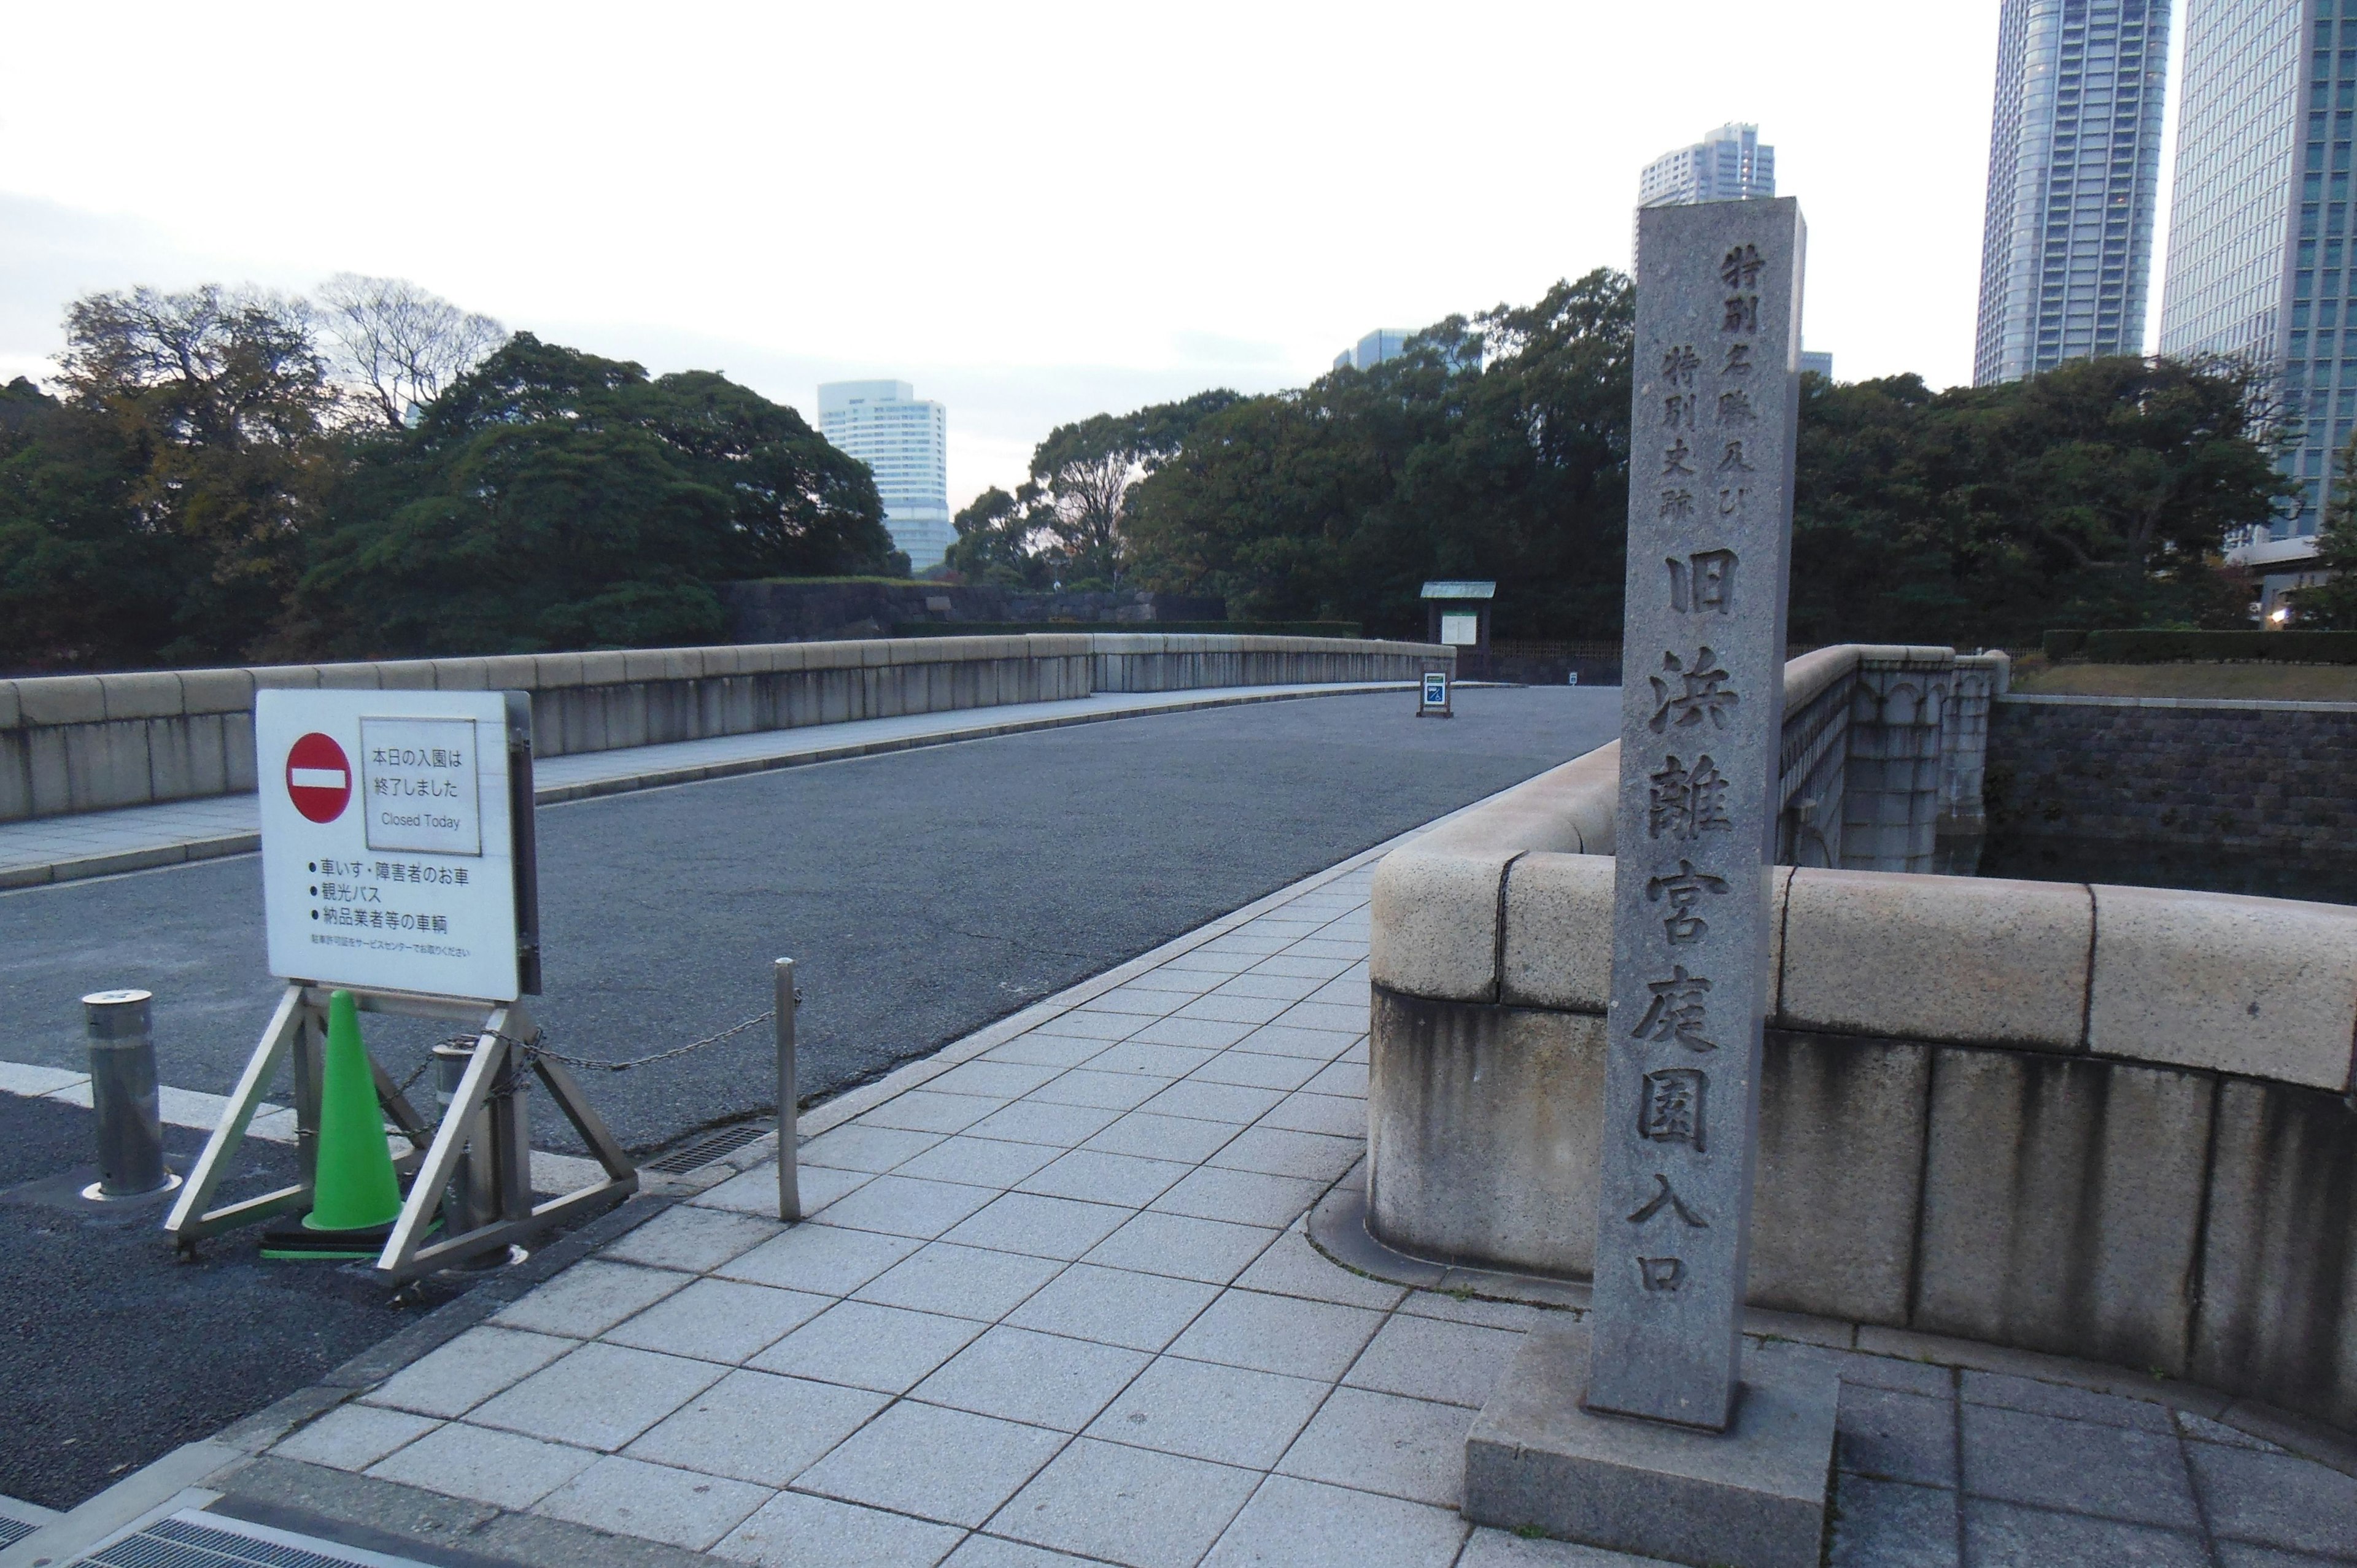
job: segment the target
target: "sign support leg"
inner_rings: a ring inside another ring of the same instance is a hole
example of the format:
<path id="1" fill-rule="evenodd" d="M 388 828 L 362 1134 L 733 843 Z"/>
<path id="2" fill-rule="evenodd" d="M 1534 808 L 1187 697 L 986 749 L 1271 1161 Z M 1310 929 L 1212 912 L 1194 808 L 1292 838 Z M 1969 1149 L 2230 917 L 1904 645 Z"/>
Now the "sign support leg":
<path id="1" fill-rule="evenodd" d="M 317 1088 L 308 1091 L 309 1117 L 306 1122 L 300 1108 L 307 1099 L 301 1060 L 296 1065 L 297 1124 L 302 1127 L 303 1178 L 299 1184 L 216 1210 L 208 1208 L 230 1162 L 243 1141 L 252 1121 L 281 1064 L 301 1041 L 316 1034 L 317 1023 L 299 984 L 288 985 L 188 1181 L 167 1216 L 164 1228 L 184 1251 L 203 1236 L 273 1217 L 307 1205 L 312 1192 L 317 1119 Z M 316 1078 L 317 1050 L 308 1053 Z"/>
<path id="2" fill-rule="evenodd" d="M 576 1081 L 563 1066 L 544 1057 L 529 1057 L 520 1043 L 537 1039 L 540 1031 L 521 1002 L 494 1008 L 481 1027 L 473 1057 L 440 1123 L 374 1271 L 384 1279 L 402 1281 L 480 1255 L 579 1213 L 609 1206 L 637 1191 L 640 1178 L 626 1152 L 587 1102 Z M 556 1106 L 591 1150 L 607 1174 L 607 1180 L 535 1206 L 531 1187 L 528 1101 L 511 1082 L 528 1061 Z M 486 1222 L 425 1245 L 423 1239 L 470 1138 L 488 1127 L 494 1214 Z"/>

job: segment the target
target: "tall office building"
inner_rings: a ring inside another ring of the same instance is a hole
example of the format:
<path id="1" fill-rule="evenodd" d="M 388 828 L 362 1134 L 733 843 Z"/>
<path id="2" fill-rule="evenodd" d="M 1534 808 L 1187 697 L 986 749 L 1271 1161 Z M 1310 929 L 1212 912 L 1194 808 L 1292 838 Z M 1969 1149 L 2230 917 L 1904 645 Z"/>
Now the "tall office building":
<path id="1" fill-rule="evenodd" d="M 1726 200 L 1769 199 L 1775 195 L 1774 148 L 1760 143 L 1757 124 L 1730 123 L 1707 133 L 1699 143 L 1662 155 L 1647 165 L 1641 176 L 1639 207 L 1643 208 Z"/>
<path id="2" fill-rule="evenodd" d="M 870 466 L 885 507 L 885 521 L 897 548 L 909 555 L 912 570 L 921 572 L 941 563 L 954 537 L 946 490 L 946 412 L 940 403 L 915 399 L 910 382 L 879 379 L 820 384 L 820 432 L 834 446 Z"/>
<path id="3" fill-rule="evenodd" d="M 1775 196 L 1774 147 L 1760 143 L 1756 124 L 1730 123 L 1709 132 L 1699 143 L 1662 155 L 1645 166 L 1641 175 L 1639 209 L 1715 201 L 1771 199 Z M 1829 353 L 1803 353 L 1803 368 L 1832 380 L 1832 359 Z M 1631 276 L 1636 275 L 1637 252 L 1632 218 Z"/>
<path id="4" fill-rule="evenodd" d="M 2286 472 L 2303 480 L 2305 494 L 2273 527 L 2276 548 L 2247 541 L 2243 559 L 2265 565 L 2309 554 L 2336 452 L 2357 420 L 2357 331 L 2350 332 L 2344 357 L 2338 328 L 2344 311 L 2357 324 L 2356 256 L 2349 255 L 2352 113 L 2357 113 L 2357 0 L 2192 0 L 2188 11 L 2182 98 L 2160 337 L 2164 355 L 2233 354 L 2282 368 L 2282 390 L 2296 434 L 2279 458 Z"/>
<path id="5" fill-rule="evenodd" d="M 2160 152 L 2170 0 L 2004 0 L 2000 17 L 1975 365 L 1975 384 L 1995 383 L 2052 369 L 2066 360 L 2141 352 Z"/>
<path id="6" fill-rule="evenodd" d="M 1333 370 L 1353 368 L 1363 371 L 1404 356 L 1410 339 L 1417 335 L 1415 331 L 1401 328 L 1380 328 L 1365 335 L 1352 347 L 1337 355 L 1332 363 Z M 1453 349 L 1436 339 L 1429 344 L 1453 371 L 1479 371 L 1484 365 L 1480 335 L 1469 332 Z"/>
<path id="7" fill-rule="evenodd" d="M 1355 368 L 1363 371 L 1390 360 L 1400 357 L 1412 332 L 1406 329 L 1378 329 L 1362 337 L 1354 347 L 1336 355 L 1332 369 Z"/>
<path id="8" fill-rule="evenodd" d="M 1707 133 L 1701 142 L 1666 153 L 1649 163 L 1641 173 L 1638 208 L 1774 198 L 1774 148 L 1760 143 L 1757 124 L 1730 123 Z M 1632 216 L 1631 275 L 1635 275 L 1637 262 L 1636 221 Z"/>

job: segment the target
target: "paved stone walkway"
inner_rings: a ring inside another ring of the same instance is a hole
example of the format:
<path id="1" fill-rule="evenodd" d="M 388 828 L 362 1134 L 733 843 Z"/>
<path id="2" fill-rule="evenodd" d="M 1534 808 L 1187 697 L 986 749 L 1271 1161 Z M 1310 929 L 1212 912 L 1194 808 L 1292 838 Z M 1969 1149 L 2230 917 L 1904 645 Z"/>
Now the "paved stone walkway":
<path id="1" fill-rule="evenodd" d="M 1456 1511 L 1464 1434 L 1541 1306 L 1391 1285 L 1334 1265 L 1308 1240 L 1304 1216 L 1321 1197 L 1362 1180 L 1369 862 L 1366 856 L 1258 906 L 1252 918 L 1164 950 L 1071 1005 L 1049 1004 L 807 1118 L 802 1187 L 813 1218 L 790 1230 L 776 1223 L 771 1164 L 703 1191 L 275 1446 L 274 1455 L 462 1498 L 739 1562 L 803 1568 L 1046 1568 L 1077 1559 L 1146 1568 L 1626 1566 L 1632 1559 L 1466 1526 Z M 1835 1564 L 2177 1564 L 2265 1568 L 2357 1561 L 2357 1479 L 2169 1406 L 2020 1377 L 1763 1337 L 1750 1354 L 1822 1359 L 1844 1376 Z"/>
<path id="2" fill-rule="evenodd" d="M 1149 714 L 1310 696 L 1409 689 L 1410 682 L 1381 682 L 1219 688 L 1146 693 L 1099 693 L 1082 698 L 879 718 L 545 758 L 535 763 L 536 795 L 542 804 L 962 740 Z M 257 797 L 250 793 L 0 823 L 0 889 L 64 881 L 251 852 L 260 846 Z"/>

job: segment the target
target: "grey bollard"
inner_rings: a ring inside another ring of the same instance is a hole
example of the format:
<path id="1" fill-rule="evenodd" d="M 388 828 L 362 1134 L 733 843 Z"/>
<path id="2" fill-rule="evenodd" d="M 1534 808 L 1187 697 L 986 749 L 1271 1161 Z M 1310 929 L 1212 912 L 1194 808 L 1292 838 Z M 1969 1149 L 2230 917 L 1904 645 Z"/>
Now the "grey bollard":
<path id="1" fill-rule="evenodd" d="M 781 957 L 774 965 L 777 1099 L 779 1128 L 779 1217 L 789 1223 L 802 1219 L 798 1177 L 797 1117 L 798 1113 L 798 1079 L 796 1060 L 794 961 Z"/>
<path id="2" fill-rule="evenodd" d="M 152 1194 L 172 1184 L 164 1164 L 157 1077 L 152 1032 L 151 992 L 129 989 L 97 992 L 82 997 L 93 1109 L 96 1119 L 101 1181 L 88 1194 L 110 1199 Z"/>

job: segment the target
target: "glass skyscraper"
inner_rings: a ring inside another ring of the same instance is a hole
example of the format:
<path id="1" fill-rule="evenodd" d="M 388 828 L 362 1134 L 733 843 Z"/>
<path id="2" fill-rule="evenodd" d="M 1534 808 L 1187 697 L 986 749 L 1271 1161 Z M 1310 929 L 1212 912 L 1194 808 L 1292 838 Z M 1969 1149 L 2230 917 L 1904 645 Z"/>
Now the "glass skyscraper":
<path id="1" fill-rule="evenodd" d="M 2051 369 L 2066 360 L 2141 352 L 2160 153 L 2170 0 L 2004 0 L 2000 21 L 1975 363 L 1975 384 L 2000 382 Z"/>
<path id="2" fill-rule="evenodd" d="M 2277 540 L 2300 540 L 2317 532 L 2335 450 L 2349 438 L 2357 412 L 2357 330 L 2341 344 L 2341 318 L 2357 321 L 2357 261 L 2349 253 L 2352 113 L 2357 115 L 2357 0 L 2192 0 L 2188 14 L 2182 102 L 2159 346 L 2164 355 L 2229 354 L 2282 367 L 2281 389 L 2293 433 L 2279 459 L 2285 471 L 2303 481 L 2304 494 L 2272 530 Z"/>
<path id="3" fill-rule="evenodd" d="M 885 522 L 897 548 L 909 555 L 912 570 L 920 573 L 941 563 L 954 537 L 946 495 L 946 412 L 940 403 L 915 399 L 910 382 L 885 380 L 824 383 L 818 386 L 821 434 L 836 448 L 871 467 L 885 509 Z"/>

